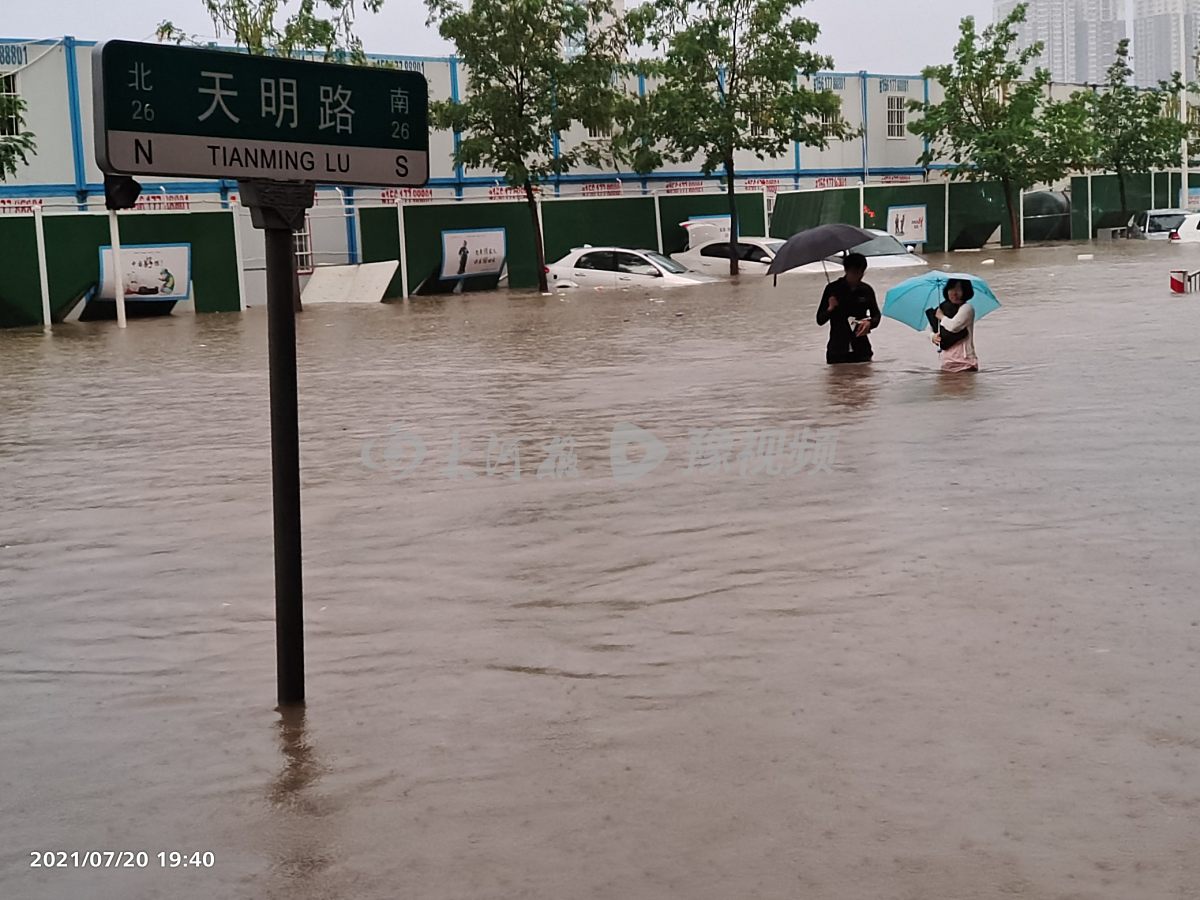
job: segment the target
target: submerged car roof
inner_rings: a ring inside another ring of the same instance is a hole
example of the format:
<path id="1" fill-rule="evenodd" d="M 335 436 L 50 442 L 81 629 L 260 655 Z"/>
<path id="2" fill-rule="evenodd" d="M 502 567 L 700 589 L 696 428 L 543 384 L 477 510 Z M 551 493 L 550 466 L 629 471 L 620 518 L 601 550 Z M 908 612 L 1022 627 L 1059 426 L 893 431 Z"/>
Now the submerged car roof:
<path id="1" fill-rule="evenodd" d="M 657 253 L 658 251 L 652 248 L 640 248 L 609 246 L 596 246 L 586 245 L 584 246 L 571 248 L 570 253 L 599 251 L 603 252 L 616 251 L 638 253 Z"/>
<path id="2" fill-rule="evenodd" d="M 743 235 L 737 239 L 739 244 L 745 244 L 753 242 L 772 243 L 784 243 L 785 239 L 767 236 L 747 236 Z M 719 237 L 710 239 L 691 245 L 688 249 L 695 249 L 717 243 L 731 243 L 733 238 L 727 237 Z"/>

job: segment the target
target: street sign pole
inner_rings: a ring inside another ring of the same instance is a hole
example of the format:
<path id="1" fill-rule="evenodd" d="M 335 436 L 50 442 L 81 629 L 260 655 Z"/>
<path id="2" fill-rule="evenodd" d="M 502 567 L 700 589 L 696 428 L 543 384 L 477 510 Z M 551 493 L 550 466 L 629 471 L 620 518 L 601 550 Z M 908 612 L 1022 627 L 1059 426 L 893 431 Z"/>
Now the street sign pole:
<path id="1" fill-rule="evenodd" d="M 315 185 L 407 186 L 424 184 L 429 177 L 428 84 L 421 74 L 371 66 L 356 67 L 199 49 L 113 41 L 98 46 L 93 53 L 96 159 L 106 178 L 106 203 L 110 209 L 132 207 L 138 190 L 131 176 L 157 175 L 238 180 L 242 203 L 250 209 L 254 226 L 265 231 L 270 389 L 278 698 L 283 709 L 305 703 L 300 481 L 295 319 L 298 286 L 293 241 L 315 199 Z M 113 213 L 112 241 L 116 255 L 120 251 Z M 118 310 L 123 314 L 118 264 Z"/>
<path id="2" fill-rule="evenodd" d="M 250 209 L 253 226 L 265 231 L 274 536 L 277 686 L 280 707 L 305 703 L 301 518 L 297 375 L 294 302 L 295 262 L 293 234 L 303 226 L 306 211 L 314 205 L 314 185 L 261 182 L 240 182 L 241 202 Z"/>

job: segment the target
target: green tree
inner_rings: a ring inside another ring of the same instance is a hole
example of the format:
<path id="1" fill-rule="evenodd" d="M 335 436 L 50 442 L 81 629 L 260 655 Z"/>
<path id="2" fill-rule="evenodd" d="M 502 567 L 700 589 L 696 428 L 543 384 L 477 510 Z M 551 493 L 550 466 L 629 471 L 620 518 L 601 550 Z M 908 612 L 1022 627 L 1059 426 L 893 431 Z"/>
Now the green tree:
<path id="1" fill-rule="evenodd" d="M 435 127 L 453 130 L 462 136 L 453 157 L 458 165 L 500 171 L 508 184 L 524 190 L 533 228 L 539 287 L 544 294 L 548 289 L 536 191 L 544 182 L 583 163 L 595 164 L 609 155 L 607 140 L 583 141 L 568 147 L 557 146 L 556 137 L 575 124 L 605 126 L 612 123 L 620 98 L 620 58 L 624 43 L 620 23 L 613 15 L 611 0 L 472 0 L 467 6 L 457 0 L 428 0 L 429 24 L 437 24 L 440 36 L 453 43 L 466 71 L 468 88 L 464 99 L 431 103 L 431 122 Z"/>
<path id="2" fill-rule="evenodd" d="M 1188 135 L 1189 127 L 1170 112 L 1173 103 L 1177 106 L 1182 87 L 1179 77 L 1154 89 L 1140 89 L 1129 84 L 1133 73 L 1129 63 L 1129 40 L 1124 38 L 1116 47 L 1116 58 L 1108 70 L 1105 84 L 1096 92 L 1084 92 L 1076 95 L 1089 111 L 1094 168 L 1118 175 L 1122 214 L 1130 213 L 1127 199 L 1127 179 L 1129 175 L 1147 173 L 1157 169 L 1179 167 L 1182 159 L 1182 142 Z"/>
<path id="3" fill-rule="evenodd" d="M 212 20 L 218 35 L 229 35 L 235 43 L 252 54 L 276 54 L 290 57 L 320 51 L 326 61 L 350 59 L 360 63 L 366 61 L 361 42 L 354 32 L 354 23 L 358 11 L 378 12 L 385 0 L 299 0 L 289 15 L 289 0 L 202 0 L 206 11 Z M 158 25 L 157 34 L 159 41 L 196 44 L 205 43 L 197 37 L 186 34 L 168 20 Z"/>
<path id="4" fill-rule="evenodd" d="M 1085 168 L 1089 149 L 1086 107 L 1079 101 L 1056 102 L 1047 98 L 1050 73 L 1040 66 L 1027 73 L 1043 49 L 1040 43 L 1014 53 L 1018 25 L 1026 20 L 1026 4 L 1019 5 L 1005 18 L 977 33 L 974 17 L 963 18 L 953 63 L 927 68 L 923 75 L 940 83 L 945 95 L 940 103 L 910 101 L 910 110 L 922 114 L 908 128 L 931 143 L 918 162 L 925 166 L 944 158 L 953 163 L 949 176 L 979 181 L 992 179 L 1001 183 L 1009 215 L 1014 247 L 1020 247 L 1019 192 L 1062 177 L 1071 170 Z"/>
<path id="5" fill-rule="evenodd" d="M 731 274 L 738 274 L 738 217 L 735 199 L 736 156 L 746 150 L 761 158 L 778 157 L 790 151 L 794 143 L 822 147 L 830 140 L 852 136 L 840 113 L 840 101 L 836 94 L 811 90 L 801 79 L 832 66 L 832 60 L 811 50 L 820 26 L 798 14 L 805 0 L 650 0 L 628 14 L 633 43 L 652 48 L 660 55 L 638 63 L 641 71 L 651 79 L 650 98 L 643 111 L 650 123 L 632 129 L 630 134 L 649 134 L 655 145 L 640 141 L 635 166 L 644 173 L 667 158 L 675 161 L 698 160 L 704 174 L 724 171 L 732 228 Z"/>
<path id="6" fill-rule="evenodd" d="M 22 98 L 14 94 L 0 93 L 0 182 L 16 175 L 18 164 L 28 165 L 28 155 L 36 153 L 36 146 L 33 133 L 26 131 L 23 114 L 26 107 Z"/>

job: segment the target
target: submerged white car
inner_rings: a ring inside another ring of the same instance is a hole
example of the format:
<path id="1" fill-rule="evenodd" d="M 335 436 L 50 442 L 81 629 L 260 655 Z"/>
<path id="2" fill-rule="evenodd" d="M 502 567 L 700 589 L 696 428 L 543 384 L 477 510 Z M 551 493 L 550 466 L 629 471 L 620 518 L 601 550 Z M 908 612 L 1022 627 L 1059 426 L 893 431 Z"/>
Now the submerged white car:
<path id="1" fill-rule="evenodd" d="M 1200 243 L 1200 213 L 1191 213 L 1186 215 L 1173 231 L 1168 233 L 1168 239 L 1174 242 L 1187 243 Z"/>
<path id="2" fill-rule="evenodd" d="M 1127 232 L 1129 238 L 1147 240 L 1180 240 L 1175 234 L 1180 233 L 1189 214 L 1185 209 L 1157 209 L 1141 212 L 1130 219 Z"/>
<path id="3" fill-rule="evenodd" d="M 697 271 L 728 276 L 732 246 L 728 238 L 705 241 L 671 257 L 678 262 Z M 743 237 L 738 240 L 739 272 L 746 274 L 765 274 L 778 249 L 783 245 L 784 240 L 762 237 Z"/>
<path id="4" fill-rule="evenodd" d="M 909 268 L 928 266 L 928 262 L 888 232 L 876 229 L 865 229 L 874 236 L 871 241 L 853 248 L 852 252 L 861 254 L 867 258 L 869 270 L 874 269 Z M 812 263 L 792 271 L 804 273 L 820 273 L 841 270 L 841 255 L 836 255 L 823 262 Z"/>
<path id="5" fill-rule="evenodd" d="M 549 286 L 556 288 L 604 288 L 685 286 L 718 282 L 718 279 L 691 270 L 672 259 L 653 251 L 613 247 L 585 247 L 573 250 L 560 260 L 547 267 Z"/>
<path id="6" fill-rule="evenodd" d="M 852 249 L 867 257 L 869 268 L 900 268 L 926 266 L 927 262 L 886 231 L 867 229 L 873 236 L 873 240 Z M 672 257 L 692 269 L 728 276 L 729 262 L 732 246 L 727 237 L 704 241 Z M 737 242 L 740 272 L 744 274 L 765 274 L 775 255 L 784 242 L 780 239 L 761 237 L 741 237 Z M 809 273 L 835 272 L 841 268 L 841 255 L 836 255 L 823 262 L 818 262 L 790 270 L 788 272 Z"/>

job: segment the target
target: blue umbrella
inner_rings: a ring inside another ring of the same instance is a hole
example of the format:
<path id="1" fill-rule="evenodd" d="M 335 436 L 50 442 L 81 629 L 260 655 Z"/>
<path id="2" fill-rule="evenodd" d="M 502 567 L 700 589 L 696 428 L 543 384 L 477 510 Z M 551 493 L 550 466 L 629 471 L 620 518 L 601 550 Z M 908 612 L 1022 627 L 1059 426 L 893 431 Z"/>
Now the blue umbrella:
<path id="1" fill-rule="evenodd" d="M 965 280 L 971 282 L 975 294 L 969 302 L 974 309 L 976 320 L 1001 306 L 987 282 L 975 275 L 934 272 L 911 278 L 895 286 L 887 292 L 882 314 L 905 324 L 921 332 L 930 324 L 925 311 L 934 309 L 943 301 L 943 289 L 949 280 Z"/>

